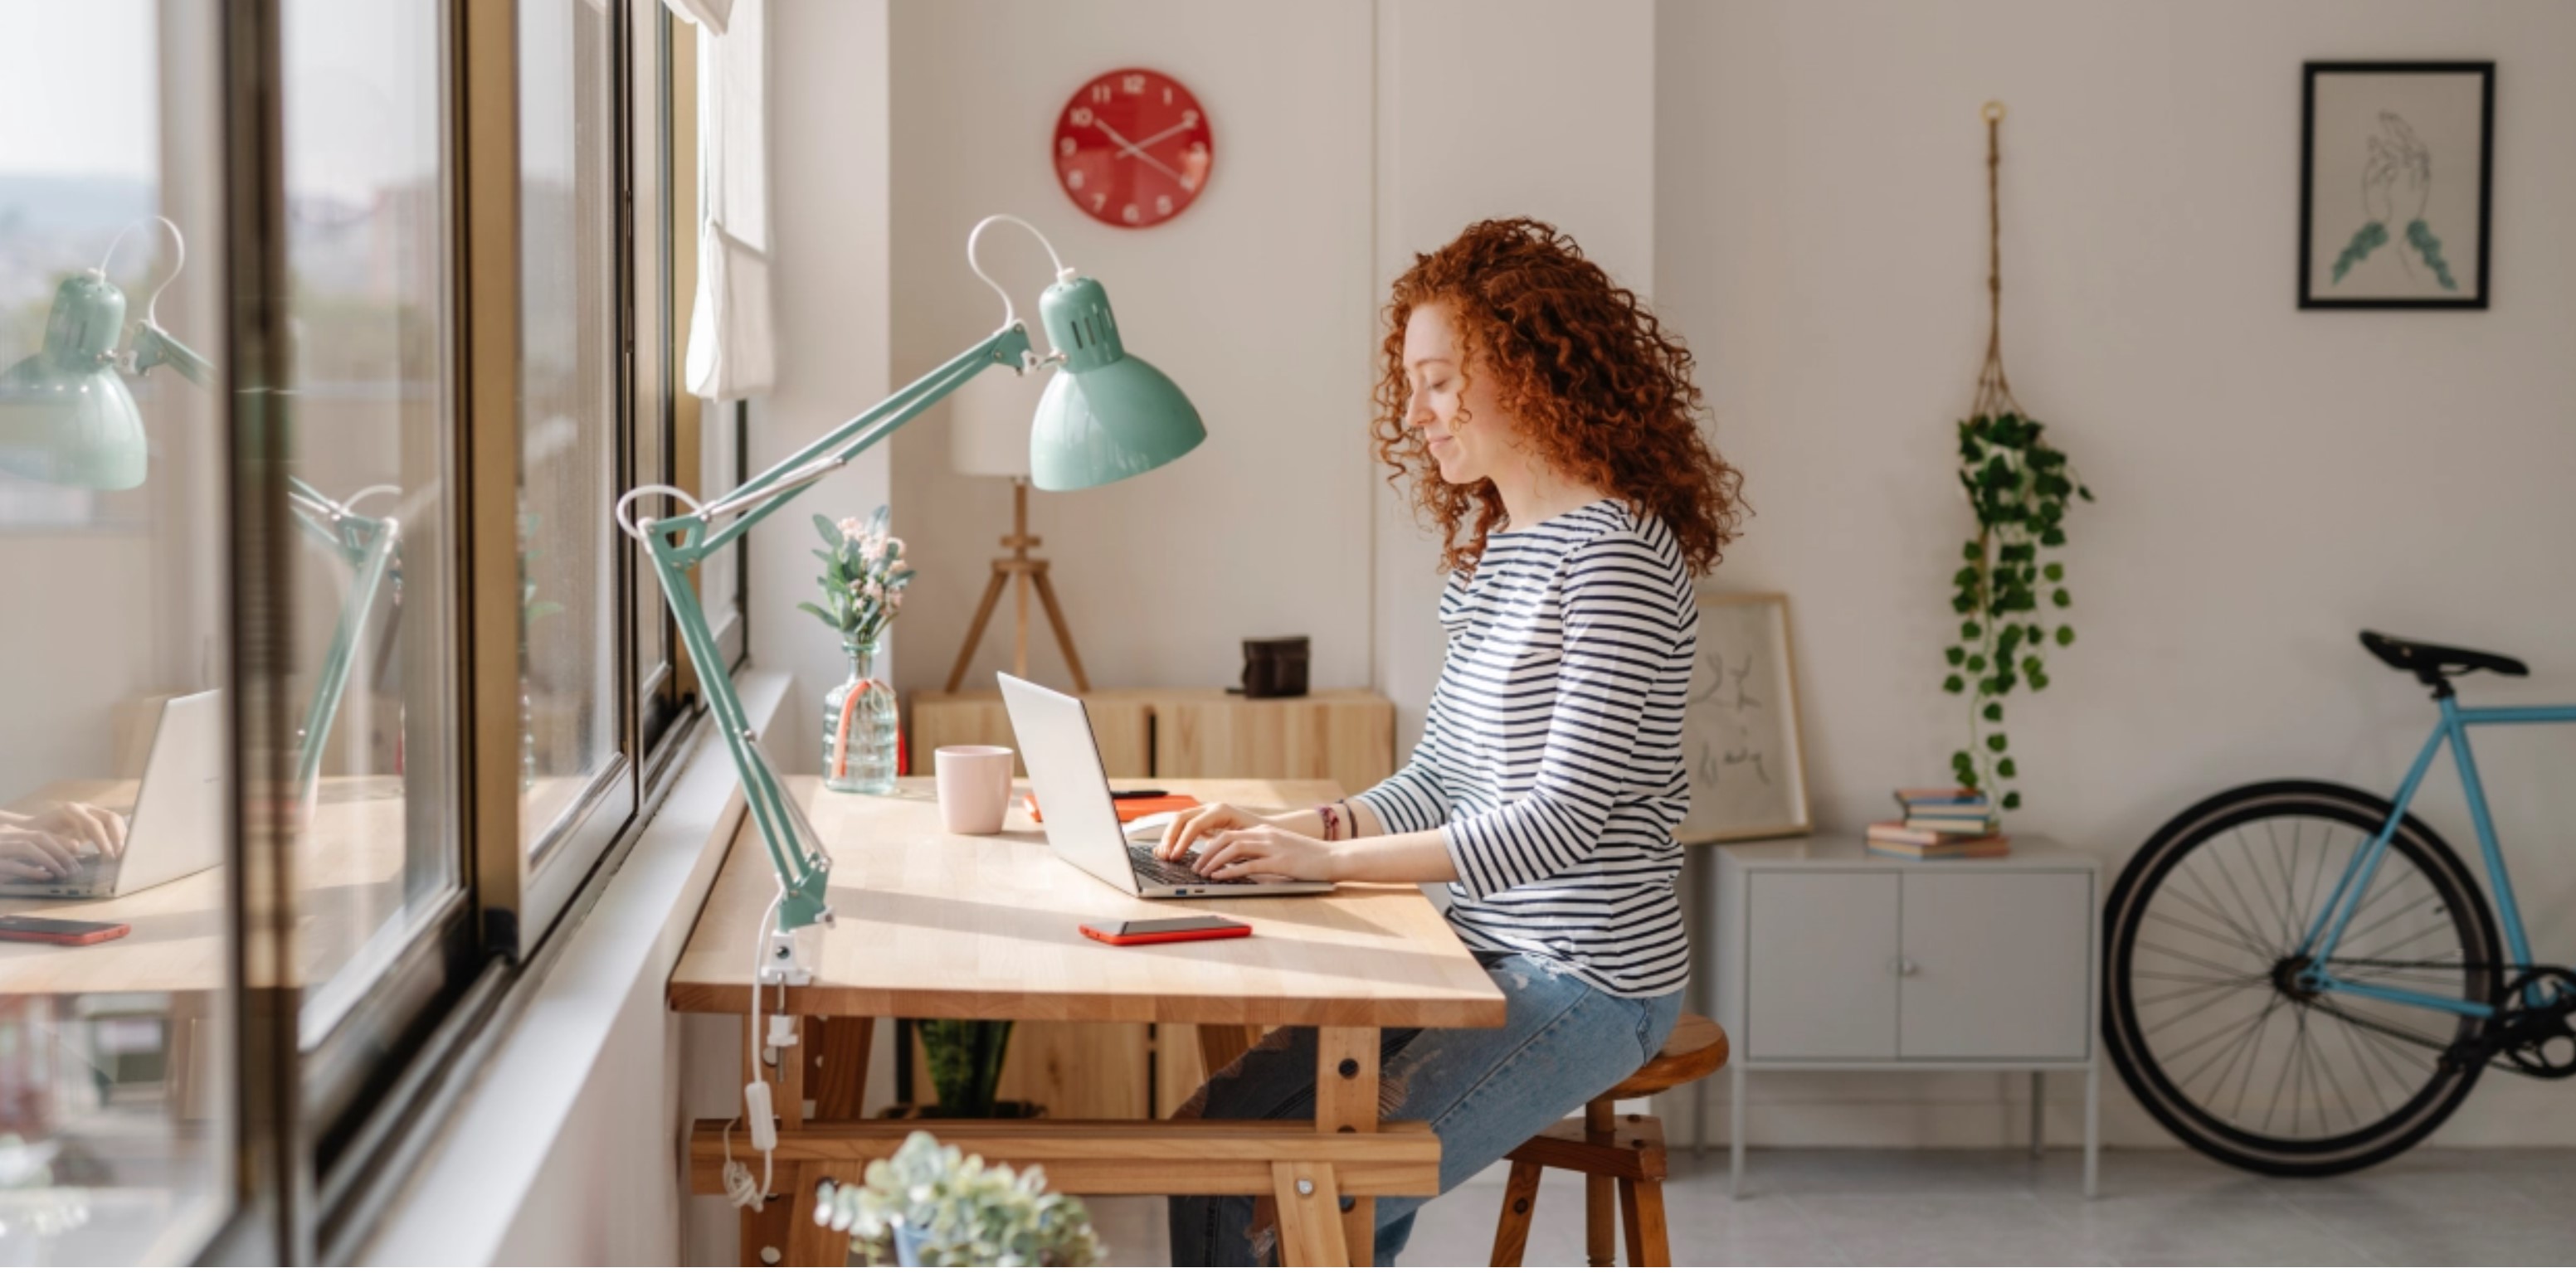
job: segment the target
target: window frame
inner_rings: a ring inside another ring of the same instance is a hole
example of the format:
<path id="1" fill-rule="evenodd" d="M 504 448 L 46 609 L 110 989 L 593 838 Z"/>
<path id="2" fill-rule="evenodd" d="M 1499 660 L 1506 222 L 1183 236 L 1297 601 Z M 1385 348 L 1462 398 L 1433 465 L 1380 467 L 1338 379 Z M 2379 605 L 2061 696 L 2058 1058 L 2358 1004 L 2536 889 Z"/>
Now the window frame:
<path id="1" fill-rule="evenodd" d="M 353 1260 L 405 1180 L 669 790 L 705 716 L 637 544 L 609 538 L 617 759 L 539 844 L 521 841 L 517 537 L 521 288 L 517 23 L 520 3 L 438 0 L 443 303 L 442 377 L 451 407 L 444 500 L 455 589 L 450 621 L 458 667 L 447 686 L 457 760 L 447 808 L 462 887 L 435 908 L 323 1036 L 305 1039 L 290 940 L 303 904 L 292 874 L 296 829 L 263 815 L 293 783 L 295 528 L 286 503 L 293 401 L 261 387 L 288 383 L 292 334 L 285 205 L 284 0 L 240 0 L 194 22 L 212 32 L 220 98 L 229 399 L 224 418 L 236 781 L 230 897 L 237 1136 L 231 1212 L 203 1257 L 238 1264 Z M 606 7 L 612 185 L 612 441 L 604 480 L 613 494 L 656 480 L 693 487 L 699 466 L 676 421 L 682 326 L 671 262 L 689 246 L 675 228 L 673 53 L 683 34 L 659 0 L 612 0 Z M 748 556 L 738 558 L 729 662 L 742 659 Z M 734 463 L 744 442 L 740 404 L 729 404 Z M 162 0 L 163 21 L 196 5 Z"/>

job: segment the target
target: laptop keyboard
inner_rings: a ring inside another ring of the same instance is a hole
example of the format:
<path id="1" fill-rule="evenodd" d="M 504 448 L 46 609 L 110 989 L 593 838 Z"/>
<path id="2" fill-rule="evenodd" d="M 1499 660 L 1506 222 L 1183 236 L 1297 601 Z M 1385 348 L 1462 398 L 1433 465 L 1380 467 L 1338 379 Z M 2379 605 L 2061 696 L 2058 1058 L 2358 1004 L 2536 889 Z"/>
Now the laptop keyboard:
<path id="1" fill-rule="evenodd" d="M 1256 882 L 1249 880 L 1222 880 L 1203 877 L 1184 863 L 1165 861 L 1156 857 L 1150 845 L 1130 843 L 1128 847 L 1131 862 L 1140 881 L 1151 884 L 1192 887 L 1223 887 L 1248 885 Z"/>

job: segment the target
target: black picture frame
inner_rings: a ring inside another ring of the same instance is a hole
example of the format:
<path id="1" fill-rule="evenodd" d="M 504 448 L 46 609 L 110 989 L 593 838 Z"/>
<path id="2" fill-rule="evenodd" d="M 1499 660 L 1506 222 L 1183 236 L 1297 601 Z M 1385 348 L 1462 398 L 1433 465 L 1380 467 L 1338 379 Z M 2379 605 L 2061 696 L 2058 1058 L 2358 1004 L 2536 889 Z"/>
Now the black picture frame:
<path id="1" fill-rule="evenodd" d="M 2496 64 L 2492 61 L 2309 61 L 2303 67 L 2298 244 L 2298 307 L 2303 310 L 2484 310 L 2489 308 Z M 2475 282 L 2472 296 L 2341 296 L 2326 294 L 2317 286 L 2318 268 L 2314 257 L 2318 156 L 2317 88 L 2320 77 L 2345 74 L 2474 76 L 2479 79 L 2478 168 L 2476 187 L 2476 252 L 2468 274 Z"/>

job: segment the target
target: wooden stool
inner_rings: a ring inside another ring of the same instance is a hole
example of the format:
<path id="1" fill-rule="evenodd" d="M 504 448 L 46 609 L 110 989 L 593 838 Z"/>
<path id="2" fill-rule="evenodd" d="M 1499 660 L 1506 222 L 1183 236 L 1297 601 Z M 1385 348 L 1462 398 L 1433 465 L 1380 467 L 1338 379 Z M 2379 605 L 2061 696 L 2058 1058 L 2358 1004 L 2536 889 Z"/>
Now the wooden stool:
<path id="1" fill-rule="evenodd" d="M 1715 1073 L 1728 1059 L 1729 1045 L 1723 1029 L 1709 1018 L 1684 1013 L 1658 1055 L 1622 1083 L 1586 1104 L 1583 1117 L 1566 1119 L 1505 1156 L 1512 1163 L 1491 1260 L 1493 1267 L 1518 1267 L 1523 1256 L 1544 1168 L 1553 1167 L 1585 1174 L 1588 1264 L 1601 1268 L 1617 1264 L 1610 1195 L 1615 1181 L 1630 1266 L 1670 1266 L 1661 1184 L 1666 1176 L 1666 1155 L 1660 1119 L 1643 1115 L 1615 1116 L 1613 1101 L 1656 1094 Z"/>

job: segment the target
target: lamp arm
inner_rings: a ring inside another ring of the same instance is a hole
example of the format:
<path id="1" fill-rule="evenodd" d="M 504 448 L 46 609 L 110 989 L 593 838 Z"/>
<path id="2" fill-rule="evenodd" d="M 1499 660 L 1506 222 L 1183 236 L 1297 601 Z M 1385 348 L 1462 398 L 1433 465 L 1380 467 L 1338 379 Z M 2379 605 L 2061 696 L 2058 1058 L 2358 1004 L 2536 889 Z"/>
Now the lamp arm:
<path id="1" fill-rule="evenodd" d="M 213 373 L 212 363 L 148 318 L 136 326 L 132 344 L 133 372 L 138 375 L 164 364 L 174 366 L 184 378 L 202 387 L 208 385 Z"/>
<path id="2" fill-rule="evenodd" d="M 825 894 L 831 861 L 798 807 L 787 798 L 780 779 L 753 734 L 690 574 L 692 568 L 797 497 L 804 489 L 872 447 L 980 373 L 999 365 L 1024 370 L 1032 355 L 1025 327 L 1014 322 L 716 500 L 666 518 L 627 520 L 627 506 L 641 496 L 672 491 L 648 486 L 631 491 L 618 502 L 619 526 L 644 544 L 712 718 L 742 781 L 746 801 L 782 889 L 776 930 L 792 952 L 792 931 L 831 920 Z M 769 962 L 783 971 L 796 960 L 788 954 Z"/>

